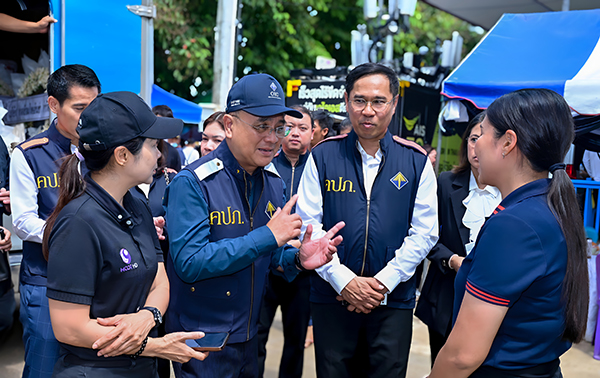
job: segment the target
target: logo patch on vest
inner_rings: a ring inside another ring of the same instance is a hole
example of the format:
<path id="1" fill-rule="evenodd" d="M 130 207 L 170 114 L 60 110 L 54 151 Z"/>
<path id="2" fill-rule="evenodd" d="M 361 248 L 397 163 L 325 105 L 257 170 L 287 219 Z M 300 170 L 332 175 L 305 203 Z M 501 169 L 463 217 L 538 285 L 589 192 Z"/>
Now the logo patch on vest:
<path id="1" fill-rule="evenodd" d="M 390 182 L 399 190 L 407 184 L 408 184 L 408 181 L 404 175 L 399 171 L 399 172 L 390 179 Z"/>
<path id="2" fill-rule="evenodd" d="M 230 206 L 228 206 L 226 211 L 220 211 L 216 210 L 209 213 L 209 221 L 211 226 L 216 225 L 220 226 L 223 225 L 239 225 L 244 224 L 241 214 L 240 210 L 232 210 Z"/>
<path id="3" fill-rule="evenodd" d="M 266 206 L 265 210 L 265 214 L 271 219 L 273 215 L 274 215 L 276 211 L 276 207 L 269 201 Z"/>

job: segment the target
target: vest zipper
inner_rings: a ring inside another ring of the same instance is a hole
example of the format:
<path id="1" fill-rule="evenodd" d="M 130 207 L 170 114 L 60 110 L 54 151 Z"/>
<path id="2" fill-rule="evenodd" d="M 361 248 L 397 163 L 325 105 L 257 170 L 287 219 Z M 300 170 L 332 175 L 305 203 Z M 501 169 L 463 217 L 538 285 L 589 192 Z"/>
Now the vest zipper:
<path id="1" fill-rule="evenodd" d="M 367 197 L 367 208 L 365 234 L 364 244 L 363 259 L 360 276 L 363 276 L 366 262 L 366 258 L 368 242 L 369 227 L 370 209 L 370 194 L 372 191 L 376 180 L 381 170 L 385 160 L 385 156 L 382 155 L 382 159 L 372 185 L 371 190 Z M 366 193 L 366 188 L 365 191 Z"/>
<path id="2" fill-rule="evenodd" d="M 290 187 L 290 198 L 288 200 L 293 196 L 293 190 L 294 180 L 295 166 L 292 166 L 292 171 Z"/>
<path id="3" fill-rule="evenodd" d="M 259 204 L 263 194 L 264 190 L 264 177 L 262 174 L 261 176 L 263 183 L 256 207 L 252 209 L 248 196 L 248 185 L 246 179 L 246 172 L 244 171 L 243 175 L 244 181 L 245 199 L 248 206 L 249 211 L 250 227 L 250 231 L 254 230 L 253 229 L 253 216 Z M 250 306 L 249 317 L 247 327 L 247 341 L 249 341 L 250 330 L 252 315 L 254 301 L 255 267 L 254 261 L 251 265 L 251 301 Z"/>

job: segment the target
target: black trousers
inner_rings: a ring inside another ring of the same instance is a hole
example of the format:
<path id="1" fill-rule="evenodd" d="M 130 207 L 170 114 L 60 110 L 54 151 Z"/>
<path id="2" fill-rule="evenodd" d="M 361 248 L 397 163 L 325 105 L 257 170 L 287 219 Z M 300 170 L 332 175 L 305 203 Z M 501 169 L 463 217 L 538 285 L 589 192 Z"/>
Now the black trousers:
<path id="1" fill-rule="evenodd" d="M 274 274 L 270 273 L 268 278 L 259 320 L 257 336 L 258 342 L 258 358 L 259 377 L 263 377 L 266 354 L 266 345 L 270 329 L 278 306 L 281 306 L 284 337 L 284 343 L 283 352 L 280 363 L 279 378 L 301 378 L 302 376 L 305 338 L 310 317 L 310 305 L 309 301 L 310 287 L 310 277 L 308 272 L 303 272 L 298 275 L 294 281 L 288 282 L 283 278 Z"/>
<path id="2" fill-rule="evenodd" d="M 317 378 L 374 378 L 405 377 L 412 335 L 412 323 L 413 313 L 412 309 L 396 309 L 381 305 L 368 314 L 361 314 L 350 312 L 342 304 L 322 304 L 312 303 L 311 306 L 315 344 Z"/>

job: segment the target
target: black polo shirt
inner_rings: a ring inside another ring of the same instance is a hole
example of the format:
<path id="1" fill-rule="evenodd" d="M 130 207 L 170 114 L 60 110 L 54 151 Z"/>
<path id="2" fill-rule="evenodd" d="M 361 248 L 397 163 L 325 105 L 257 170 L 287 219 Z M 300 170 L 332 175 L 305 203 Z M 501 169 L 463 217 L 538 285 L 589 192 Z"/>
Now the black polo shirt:
<path id="1" fill-rule="evenodd" d="M 110 317 L 119 314 L 135 313 L 144 305 L 157 272 L 157 264 L 163 260 L 151 213 L 147 205 L 127 192 L 123 200 L 124 208 L 89 176 L 85 177 L 87 187 L 84 194 L 68 203 L 61 211 L 50 235 L 49 250 L 47 296 L 51 299 L 90 306 L 90 319 Z M 76 358 L 99 365 L 105 366 L 114 362 L 118 365 L 131 360 L 126 355 L 112 358 L 96 357 L 97 351 L 91 349 L 76 347 L 61 343 L 62 347 Z"/>

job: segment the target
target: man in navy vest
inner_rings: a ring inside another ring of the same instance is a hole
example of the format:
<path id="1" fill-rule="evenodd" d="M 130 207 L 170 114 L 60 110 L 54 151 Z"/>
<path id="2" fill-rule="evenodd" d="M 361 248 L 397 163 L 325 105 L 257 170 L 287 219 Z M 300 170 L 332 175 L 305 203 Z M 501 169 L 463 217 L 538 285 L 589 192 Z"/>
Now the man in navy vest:
<path id="1" fill-rule="evenodd" d="M 310 316 L 309 294 L 310 290 L 310 278 L 308 272 L 302 272 L 292 282 L 288 282 L 282 277 L 274 272 L 270 272 L 268 279 L 258 327 L 259 357 L 259 377 L 263 377 L 266 354 L 266 345 L 269 333 L 277 308 L 281 305 L 284 336 L 284 346 L 279 369 L 279 377 L 301 377 L 303 368 L 304 345 Z M 297 118 L 286 115 L 285 122 L 290 128 L 290 134 L 282 140 L 282 149 L 274 156 L 273 164 L 285 182 L 286 188 L 286 198 L 291 198 L 296 193 L 305 164 L 309 154 L 309 149 L 314 128 L 314 122 L 310 111 L 301 105 L 295 105 L 290 108 L 297 110 L 302 114 L 302 118 Z M 300 242 L 296 240 L 289 243 L 295 243 L 299 246 Z"/>
<path id="2" fill-rule="evenodd" d="M 303 228 L 312 225 L 314 233 L 322 234 L 322 230 L 339 221 L 346 221 L 346 226 L 341 233 L 344 239 L 332 261 L 319 269 L 311 282 L 311 306 L 318 377 L 405 377 L 412 333 L 412 313 L 415 303 L 415 269 L 438 240 L 436 180 L 432 166 L 423 149 L 415 143 L 390 135 L 388 127 L 397 105 L 399 83 L 395 73 L 384 65 L 368 63 L 354 68 L 346 78 L 345 102 L 354 132 L 327 139 L 314 148 L 306 164 L 298 192 L 297 213 L 303 218 Z"/>
<path id="3" fill-rule="evenodd" d="M 59 346 L 52 331 L 46 295 L 47 263 L 42 254 L 42 238 L 46 219 L 53 210 L 58 200 L 60 159 L 73 152 L 78 143 L 78 135 L 76 130 L 81 113 L 98 94 L 101 88 L 100 83 L 95 73 L 88 67 L 81 65 L 68 65 L 60 68 L 50 75 L 47 86 L 49 107 L 57 117 L 47 130 L 23 142 L 13 151 L 10 168 L 10 189 L 14 231 L 23 241 L 23 257 L 20 274 L 20 319 L 23 326 L 23 338 L 25 349 L 25 365 L 22 377 L 50 377 L 59 355 Z"/>
<path id="4" fill-rule="evenodd" d="M 228 93 L 226 114 L 223 118 L 226 140 L 215 150 L 183 169 L 167 188 L 164 201 L 170 238 L 170 258 L 166 262 L 170 283 L 170 306 L 166 318 L 166 331 L 199 330 L 206 332 L 229 332 L 229 342 L 222 351 L 212 353 L 206 360 L 184 364 L 174 363 L 176 377 L 226 378 L 231 377 L 256 377 L 258 373 L 256 331 L 268 269 L 277 270 L 290 281 L 302 270 L 316 268 L 330 261 L 342 238 L 333 236 L 344 226 L 342 222 L 336 224 L 322 239 L 311 240 L 312 228 L 308 228 L 300 250 L 286 244 L 300 235 L 301 220 L 299 216 L 290 212 L 298 197 L 294 196 L 284 207 L 284 183 L 270 162 L 280 146 L 280 140 L 290 132 L 284 121 L 284 114 L 301 117 L 300 113 L 284 106 L 284 92 L 279 83 L 270 75 L 258 74 L 242 77 Z"/>

